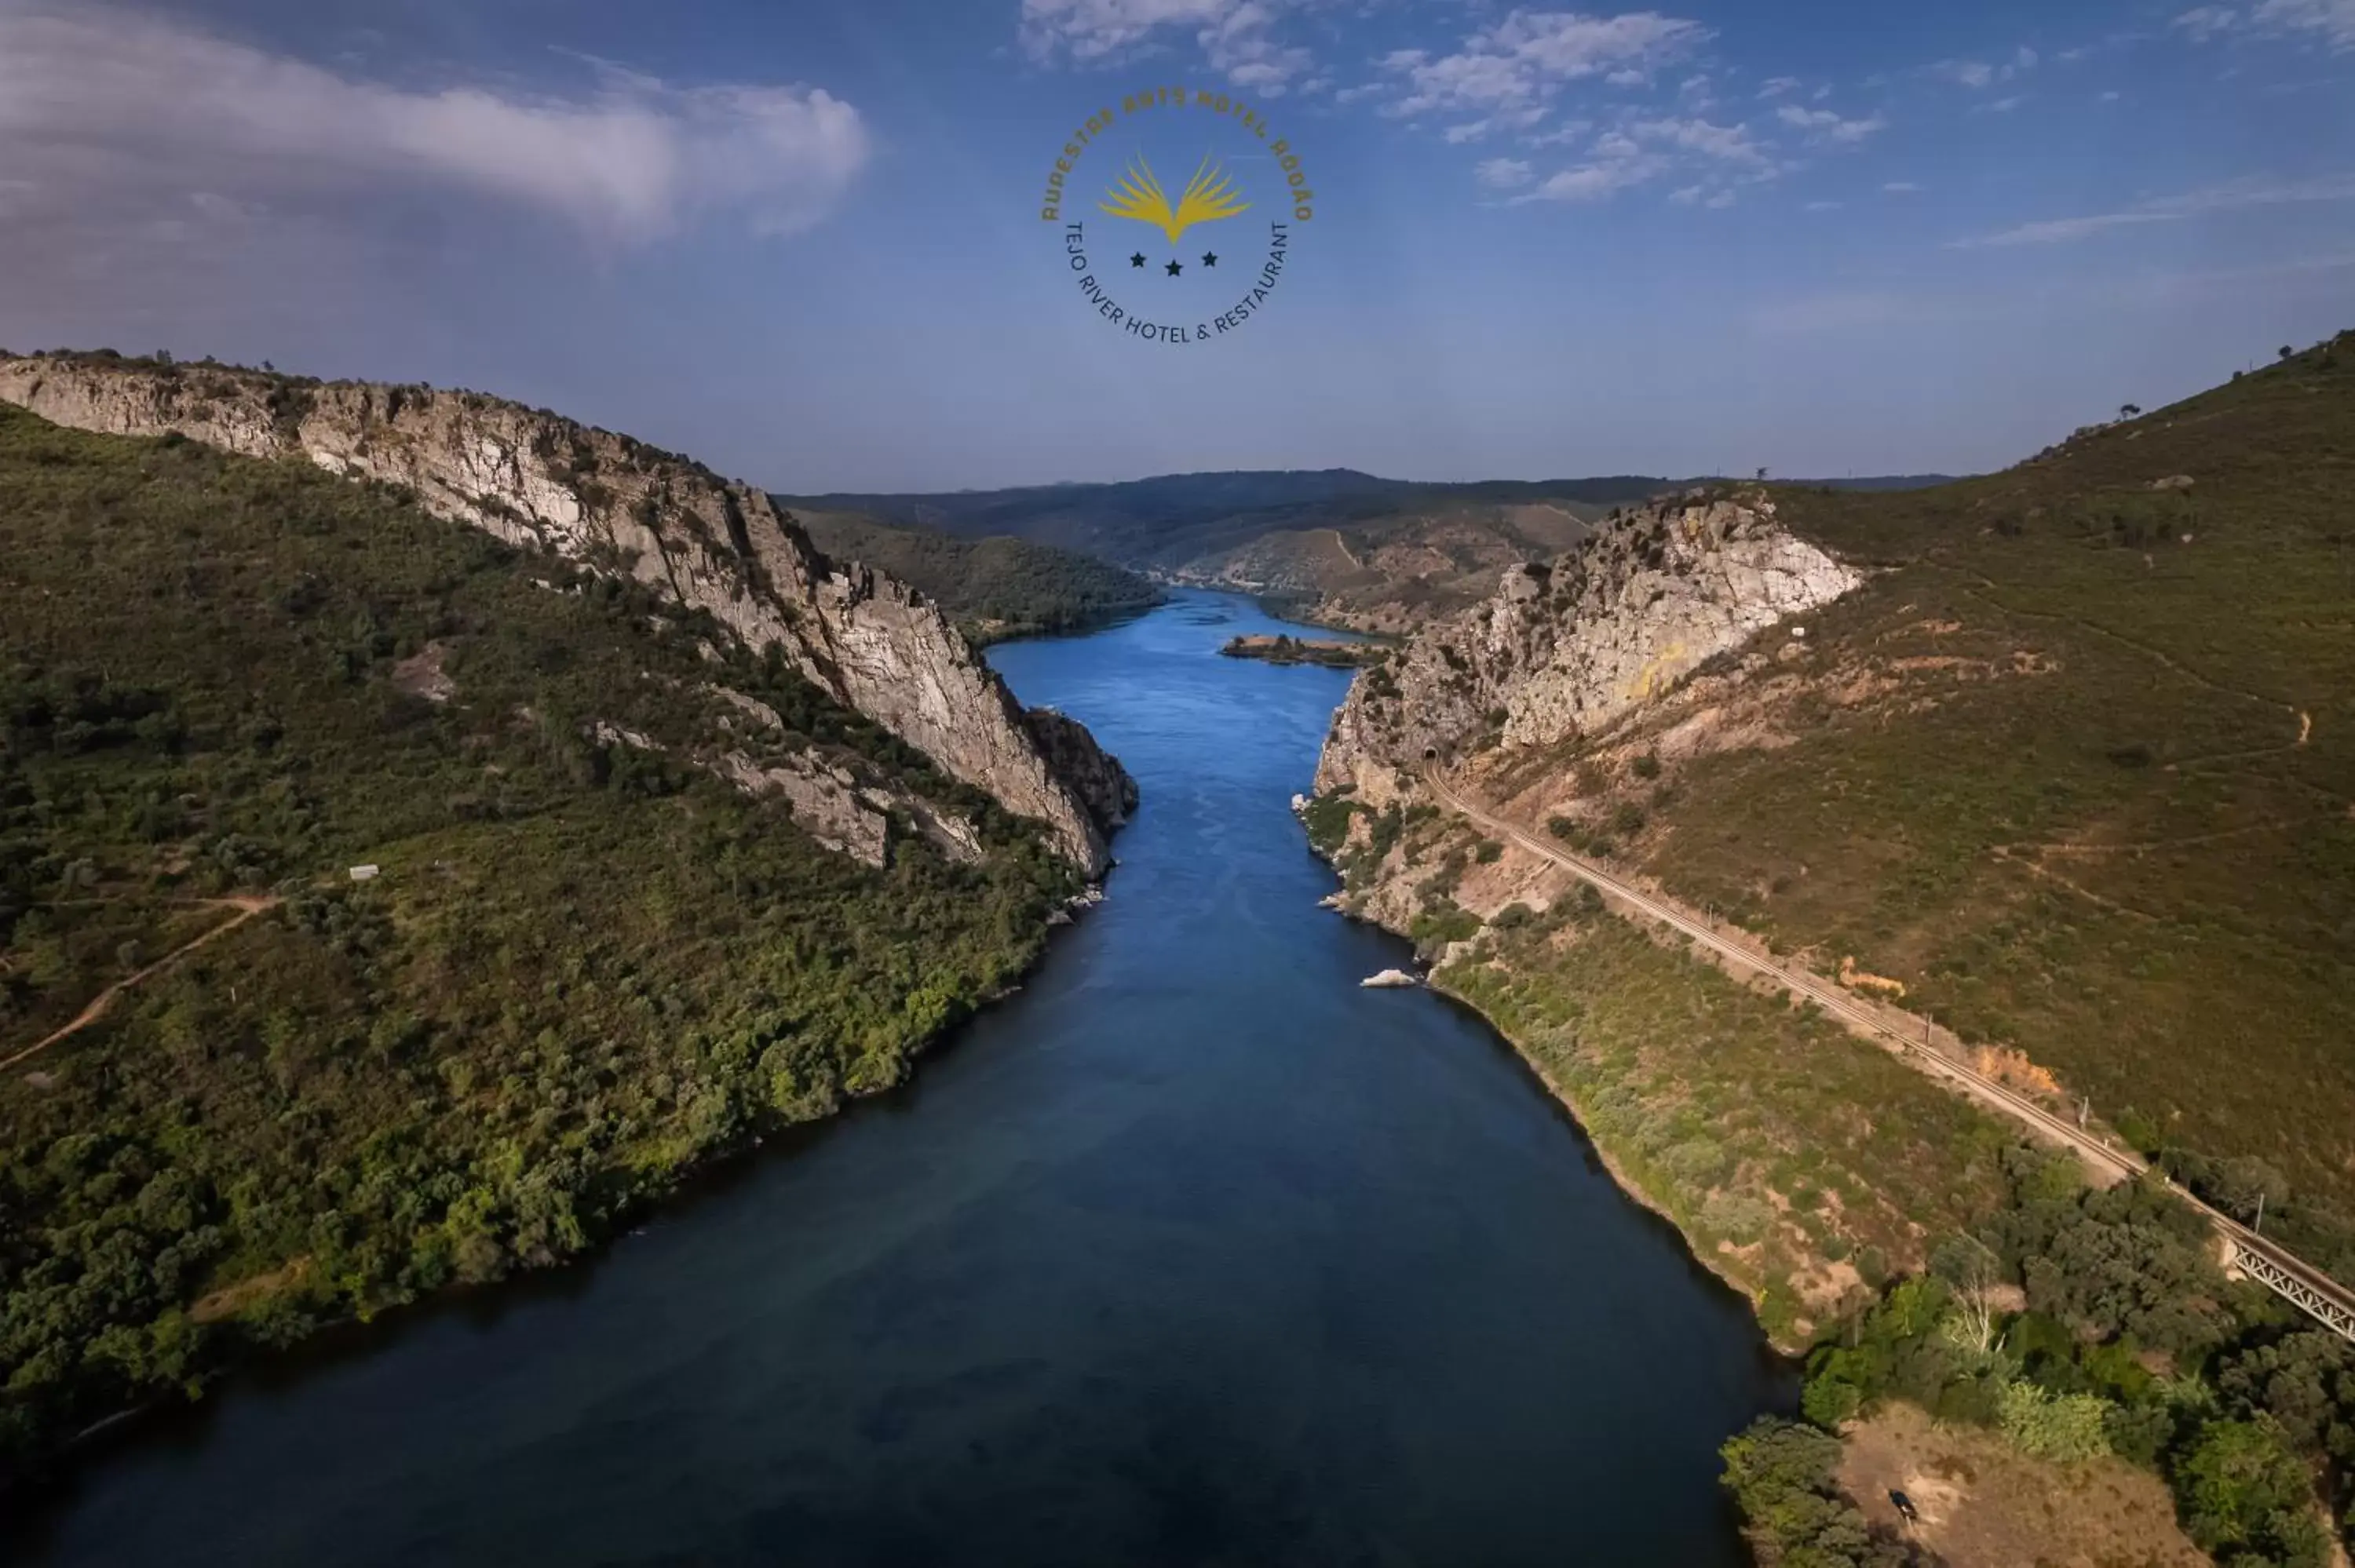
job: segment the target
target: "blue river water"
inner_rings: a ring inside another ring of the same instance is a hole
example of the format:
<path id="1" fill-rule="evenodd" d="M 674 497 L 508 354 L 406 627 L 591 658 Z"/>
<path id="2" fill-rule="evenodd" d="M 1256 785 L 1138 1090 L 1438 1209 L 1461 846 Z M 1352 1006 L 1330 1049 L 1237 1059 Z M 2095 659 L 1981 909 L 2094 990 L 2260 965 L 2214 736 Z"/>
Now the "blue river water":
<path id="1" fill-rule="evenodd" d="M 1145 805 L 1118 842 L 1106 904 L 1060 938 L 1028 985 L 921 1065 L 913 1081 L 658 1213 L 591 1265 L 373 1328 L 221 1389 L 191 1418 L 156 1422 L 101 1458 L 5 1552 L 57 1564 L 840 1564 L 1717 1565 L 1744 1561 L 1716 1479 L 1718 1443 L 1792 1392 L 1743 1308 L 1609 1181 L 1574 1126 L 1486 1024 L 1431 993 L 1359 990 L 1359 978 L 1404 959 L 1403 945 L 1316 907 L 1334 884 L 1292 819 L 1347 673 L 1219 658 L 1236 632 L 1286 630 L 1241 599 L 1195 593 L 1108 631 L 991 651 L 1018 694 L 1082 718 L 1140 779 Z"/>

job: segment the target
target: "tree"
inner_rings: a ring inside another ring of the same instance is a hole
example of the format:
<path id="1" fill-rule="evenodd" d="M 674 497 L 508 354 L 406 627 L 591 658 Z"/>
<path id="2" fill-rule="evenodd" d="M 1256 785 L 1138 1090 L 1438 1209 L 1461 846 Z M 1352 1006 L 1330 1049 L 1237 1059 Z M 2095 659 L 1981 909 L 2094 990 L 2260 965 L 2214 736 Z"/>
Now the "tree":
<path id="1" fill-rule="evenodd" d="M 2121 420 L 2129 419 L 2139 416 L 2142 411 L 2138 406 L 2129 402 L 2120 405 L 2119 415 Z"/>
<path id="2" fill-rule="evenodd" d="M 2284 344 L 2277 351 L 2277 357 L 2284 362 L 2293 357 L 2295 350 L 2289 345 Z"/>
<path id="3" fill-rule="evenodd" d="M 1969 1236 L 1956 1236 L 1943 1243 L 1930 1255 L 1930 1271 L 1953 1287 L 1953 1334 L 1960 1347 L 1982 1358 L 1990 1355 L 1996 1348 L 1994 1293 L 2004 1281 L 2001 1261 L 1987 1245 Z"/>
<path id="4" fill-rule="evenodd" d="M 2232 1548 L 2246 1548 L 2264 1561 L 2318 1565 L 2324 1559 L 2322 1536 L 2312 1517 L 2312 1489 L 2309 1473 L 2270 1421 L 2214 1420 L 2207 1424 L 2177 1467 L 2177 1490 L 2186 1512 L 2186 1528 L 2197 1544 L 2221 1555 Z"/>

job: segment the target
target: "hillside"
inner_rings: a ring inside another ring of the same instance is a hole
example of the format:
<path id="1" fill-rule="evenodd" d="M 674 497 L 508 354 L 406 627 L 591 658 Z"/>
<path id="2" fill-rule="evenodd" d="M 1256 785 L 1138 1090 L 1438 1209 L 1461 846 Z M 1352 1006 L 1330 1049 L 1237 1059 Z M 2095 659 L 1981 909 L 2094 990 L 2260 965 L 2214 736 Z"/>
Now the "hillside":
<path id="1" fill-rule="evenodd" d="M 975 645 L 1018 636 L 1076 632 L 1151 607 L 1165 596 L 1150 579 L 1074 551 L 1006 536 L 969 539 L 922 527 L 885 524 L 858 514 L 794 509 L 791 514 L 827 558 L 870 567 L 910 585 L 938 603 Z"/>
<path id="2" fill-rule="evenodd" d="M 1081 878 L 1050 838 L 696 609 L 429 514 L 398 492 L 195 444 L 76 433 L 0 409 L 0 1479 L 75 1427 L 335 1319 L 574 1255 L 701 1160 L 900 1080 L 914 1050 L 1018 975 Z M 135 978 L 87 1028 L 54 1036 L 107 987 Z M 250 915 L 181 960 L 149 971 L 180 945 Z"/>
<path id="3" fill-rule="evenodd" d="M 0 397 L 67 426 L 125 435 L 177 434 L 253 457 L 297 456 L 337 474 L 400 484 L 434 514 L 473 525 L 520 548 L 549 553 L 709 617 L 742 645 L 776 657 L 843 705 L 864 715 L 1013 811 L 1046 821 L 1061 852 L 1092 877 L 1107 867 L 1106 834 L 1124 814 L 1117 770 L 1079 725 L 1028 713 L 926 597 L 872 569 L 835 570 L 767 497 L 674 452 L 478 393 L 405 386 L 315 380 L 214 365 L 131 359 L 106 352 L 0 358 Z"/>
<path id="4" fill-rule="evenodd" d="M 1685 1230 L 1703 1261 L 1752 1294 L 1771 1332 L 1812 1352 L 1806 1414 L 1825 1427 L 1899 1398 L 2003 1434 L 2040 1460 L 2117 1454 L 2168 1478 L 2190 1539 L 2232 1562 L 2320 1562 L 2314 1489 L 2348 1518 L 2344 1444 L 2355 1425 L 2355 1354 L 2291 1310 L 2218 1272 L 2204 1224 L 2150 1181 L 2085 1194 L 2072 1164 L 2007 1149 L 2019 1134 L 1908 1064 L 1941 1053 L 2157 1159 L 2179 1181 L 2345 1280 L 2355 1273 L 2355 334 L 2135 420 L 2088 429 L 2007 472 L 1908 493 L 1721 485 L 1638 508 L 1555 561 L 1510 572 L 1489 601 L 1432 627 L 1359 678 L 1327 744 L 1308 829 L 1346 874 L 1348 909 L 1415 937 L 1443 985 L 1493 1018 L 1574 1107 L 1616 1171 Z M 1455 799 L 1709 921 L 1758 960 L 1705 965 L 1554 862 L 1467 821 L 1428 782 L 1435 768 Z M 1777 1550 L 1818 1529 L 1865 1539 L 1824 1472 L 1804 1500 L 1748 1467 L 1776 1447 L 1838 1456 L 1788 1430 L 1731 1451 L 1736 1492 Z M 1836 980 L 1927 1049 L 1904 1061 L 1784 1001 L 1774 978 L 1785 968 Z"/>

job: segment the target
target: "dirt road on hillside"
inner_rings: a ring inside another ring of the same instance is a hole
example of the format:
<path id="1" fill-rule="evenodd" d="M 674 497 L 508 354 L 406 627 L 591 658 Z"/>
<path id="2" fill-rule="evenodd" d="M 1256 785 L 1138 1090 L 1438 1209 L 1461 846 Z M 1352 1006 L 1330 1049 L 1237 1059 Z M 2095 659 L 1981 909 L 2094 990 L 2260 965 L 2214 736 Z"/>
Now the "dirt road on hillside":
<path id="1" fill-rule="evenodd" d="M 6 1070 L 81 1031 L 101 1018 L 117 996 L 174 964 L 187 954 L 282 903 L 278 896 L 236 895 L 207 902 L 213 906 L 233 908 L 240 912 L 123 980 L 107 987 L 69 1022 L 33 1044 L 0 1059 L 0 1070 Z"/>

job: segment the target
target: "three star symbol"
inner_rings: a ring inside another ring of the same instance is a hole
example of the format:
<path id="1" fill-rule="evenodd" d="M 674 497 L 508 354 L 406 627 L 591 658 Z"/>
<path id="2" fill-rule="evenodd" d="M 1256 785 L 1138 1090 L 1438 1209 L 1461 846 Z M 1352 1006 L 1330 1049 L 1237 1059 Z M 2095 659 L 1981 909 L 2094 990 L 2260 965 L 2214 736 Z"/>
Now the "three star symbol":
<path id="1" fill-rule="evenodd" d="M 1168 276 L 1175 277 L 1181 275 L 1184 269 L 1181 263 L 1173 259 L 1167 263 L 1166 270 Z M 1142 269 L 1147 264 L 1147 258 L 1142 252 L 1131 254 L 1130 261 L 1132 268 Z M 1215 252 L 1205 252 L 1201 258 L 1201 264 L 1206 267 L 1215 267 L 1219 261 Z"/>

